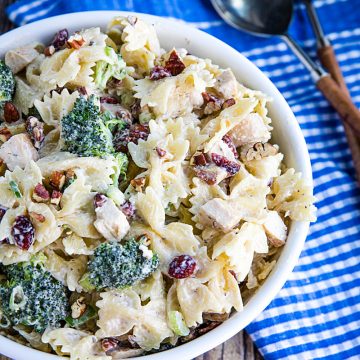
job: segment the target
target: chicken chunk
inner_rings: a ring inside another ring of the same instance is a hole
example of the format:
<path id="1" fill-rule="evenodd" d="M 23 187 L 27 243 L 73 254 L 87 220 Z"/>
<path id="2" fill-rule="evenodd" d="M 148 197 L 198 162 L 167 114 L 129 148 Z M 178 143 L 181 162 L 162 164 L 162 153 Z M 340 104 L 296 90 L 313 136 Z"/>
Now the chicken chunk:
<path id="1" fill-rule="evenodd" d="M 224 71 L 216 78 L 216 82 L 214 86 L 218 93 L 220 94 L 226 99 L 232 98 L 236 96 L 238 88 L 237 82 L 235 77 L 233 73 L 230 69 Z"/>
<path id="2" fill-rule="evenodd" d="M 129 222 L 126 217 L 123 213 L 115 204 L 112 199 L 106 198 L 103 204 L 95 209 L 96 215 L 96 220 L 94 223 L 94 225 L 97 230 L 106 240 L 113 241 L 119 241 L 126 235 L 130 228 Z"/>
<path id="3" fill-rule="evenodd" d="M 278 247 L 284 245 L 287 237 L 287 228 L 279 214 L 275 211 L 269 211 L 266 218 L 265 222 L 263 224 L 264 229 L 268 238 L 268 239 L 273 246 Z"/>
<path id="4" fill-rule="evenodd" d="M 13 171 L 17 165 L 18 166 L 23 169 L 31 160 L 36 161 L 39 159 L 38 153 L 34 147 L 28 135 L 23 133 L 13 136 L 0 147 L 0 157 L 6 164 L 9 170 Z"/>
<path id="5" fill-rule="evenodd" d="M 224 232 L 231 230 L 239 222 L 241 217 L 238 212 L 231 207 L 229 207 L 227 201 L 219 198 L 216 198 L 209 201 L 201 207 L 198 215 L 200 223 L 204 225 L 223 230 Z"/>
<path id="6" fill-rule="evenodd" d="M 33 44 L 28 45 L 13 49 L 7 52 L 5 56 L 5 63 L 11 70 L 15 74 L 22 70 L 36 58 L 40 53 L 35 49 Z"/>
<path id="7" fill-rule="evenodd" d="M 266 143 L 270 139 L 271 135 L 269 130 L 267 126 L 264 122 L 260 115 L 256 113 L 251 113 L 242 121 L 230 131 L 228 135 L 231 137 L 236 147 L 238 147 L 250 143 L 255 143 L 259 142 Z"/>

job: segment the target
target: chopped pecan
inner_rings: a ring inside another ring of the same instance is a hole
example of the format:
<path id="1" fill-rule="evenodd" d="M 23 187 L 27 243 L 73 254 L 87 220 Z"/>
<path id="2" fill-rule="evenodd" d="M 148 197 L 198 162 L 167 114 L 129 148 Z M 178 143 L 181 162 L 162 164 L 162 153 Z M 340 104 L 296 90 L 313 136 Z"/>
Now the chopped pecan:
<path id="1" fill-rule="evenodd" d="M 51 196 L 50 203 L 56 206 L 58 206 L 60 203 L 62 197 L 62 193 L 61 192 L 57 190 L 53 190 L 51 194 Z"/>
<path id="2" fill-rule="evenodd" d="M 43 123 L 35 117 L 30 115 L 26 121 L 26 129 L 30 137 L 33 142 L 34 146 L 36 149 L 40 149 L 43 143 L 45 138 L 44 131 L 44 123 Z"/>
<path id="3" fill-rule="evenodd" d="M 204 166 L 208 164 L 208 160 L 205 154 L 201 152 L 197 152 L 199 153 L 195 153 L 192 160 L 194 165 L 199 166 Z"/>
<path id="4" fill-rule="evenodd" d="M 166 150 L 162 149 L 163 148 L 156 147 L 156 149 L 155 149 L 159 157 L 162 158 L 166 155 Z"/>
<path id="5" fill-rule="evenodd" d="M 198 172 L 197 170 L 197 175 L 201 180 L 205 182 L 209 185 L 213 185 L 216 184 L 217 180 L 217 177 L 215 172 L 204 170 L 199 170 Z"/>
<path id="6" fill-rule="evenodd" d="M 36 221 L 41 223 L 45 222 L 46 218 L 41 214 L 34 212 L 29 212 L 30 217 Z"/>
<path id="7" fill-rule="evenodd" d="M 170 55 L 168 60 L 165 63 L 165 69 L 169 71 L 173 77 L 179 74 L 185 69 L 185 65 L 175 50 L 173 50 Z"/>
<path id="8" fill-rule="evenodd" d="M 5 128 L 0 129 L 0 141 L 5 142 L 10 139 L 10 138 L 12 135 L 9 129 L 5 127 Z"/>
<path id="9" fill-rule="evenodd" d="M 71 315 L 73 319 L 77 319 L 81 316 L 83 315 L 86 310 L 87 305 L 85 303 L 85 298 L 83 297 L 81 297 L 75 301 L 71 306 Z"/>
<path id="10" fill-rule="evenodd" d="M 46 202 L 50 200 L 50 195 L 47 189 L 40 183 L 38 183 L 35 187 L 34 189 L 33 196 L 32 196 L 34 201 L 37 202 Z"/>
<path id="11" fill-rule="evenodd" d="M 49 181 L 50 185 L 55 189 L 60 190 L 62 189 L 65 183 L 66 177 L 64 173 L 63 172 L 55 171 L 51 174 Z"/>
<path id="12" fill-rule="evenodd" d="M 137 144 L 139 139 L 147 140 L 150 132 L 149 126 L 141 124 L 136 123 L 127 128 L 117 132 L 114 137 L 113 143 L 116 151 L 127 152 L 128 148 L 128 143 L 132 142 Z"/>
<path id="13" fill-rule="evenodd" d="M 269 143 L 264 143 L 258 142 L 254 144 L 249 146 L 244 146 L 241 151 L 241 158 L 248 161 L 255 160 L 260 160 L 265 157 L 276 155 L 278 153 L 278 149 L 277 146 L 275 146 Z"/>
<path id="14" fill-rule="evenodd" d="M 52 56 L 55 52 L 56 50 L 54 46 L 52 45 L 49 46 L 44 49 L 44 55 L 47 57 Z"/>
<path id="15" fill-rule="evenodd" d="M 224 135 L 222 139 L 227 145 L 233 153 L 236 159 L 237 157 L 238 159 L 239 155 L 236 148 L 234 143 L 232 139 L 229 135 Z"/>
<path id="16" fill-rule="evenodd" d="M 100 103 L 117 104 L 120 102 L 115 98 L 110 96 L 103 96 L 105 97 L 100 97 Z"/>
<path id="17" fill-rule="evenodd" d="M 233 161 L 232 161 L 221 155 L 214 153 L 211 154 L 212 160 L 215 164 L 216 165 L 225 169 L 228 173 L 231 176 L 235 175 L 240 169 L 241 166 L 240 163 Z"/>
<path id="18" fill-rule="evenodd" d="M 94 196 L 94 207 L 95 209 L 103 206 L 107 200 L 107 197 L 105 195 L 98 193 Z"/>
<path id="19" fill-rule="evenodd" d="M 120 348 L 120 341 L 117 339 L 112 337 L 108 337 L 101 340 L 101 346 L 104 352 L 111 352 Z"/>
<path id="20" fill-rule="evenodd" d="M 222 106 L 222 109 L 224 109 L 234 105 L 236 102 L 234 98 L 230 98 L 226 100 L 225 100 Z"/>
<path id="21" fill-rule="evenodd" d="M 130 184 L 134 187 L 137 192 L 143 192 L 143 189 L 145 185 L 146 179 L 145 177 L 140 177 L 138 178 L 132 179 L 130 182 Z"/>
<path id="22" fill-rule="evenodd" d="M 223 104 L 223 100 L 213 95 L 206 92 L 203 92 L 202 95 L 205 104 L 204 113 L 206 115 L 208 115 L 218 111 L 221 110 Z"/>
<path id="23" fill-rule="evenodd" d="M 85 39 L 79 34 L 75 34 L 69 38 L 66 43 L 68 48 L 77 49 L 78 49 L 84 45 L 85 41 Z"/>
<path id="24" fill-rule="evenodd" d="M 4 109 L 4 118 L 5 122 L 9 123 L 13 123 L 19 120 L 20 119 L 20 115 L 17 109 L 13 103 L 9 102 L 5 102 Z"/>
<path id="25" fill-rule="evenodd" d="M 120 207 L 122 212 L 126 216 L 128 220 L 132 220 L 135 216 L 135 206 L 130 201 L 126 200 Z"/>
<path id="26" fill-rule="evenodd" d="M 162 66 L 156 66 L 151 69 L 150 75 L 149 79 L 154 81 L 162 79 L 166 77 L 170 77 L 172 75 L 170 71 L 171 70 L 169 70 Z"/>

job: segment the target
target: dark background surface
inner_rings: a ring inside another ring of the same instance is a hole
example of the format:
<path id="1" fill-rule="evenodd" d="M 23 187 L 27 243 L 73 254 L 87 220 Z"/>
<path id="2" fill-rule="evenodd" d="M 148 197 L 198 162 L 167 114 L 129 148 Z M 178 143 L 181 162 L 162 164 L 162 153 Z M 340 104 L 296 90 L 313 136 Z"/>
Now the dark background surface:
<path id="1" fill-rule="evenodd" d="M 195 359 L 198 360 L 259 360 L 263 359 L 256 348 L 251 339 L 244 330 L 242 331 L 228 341 L 205 354 Z M 8 20 L 6 16 L 5 11 L 6 6 L 16 1 L 14 0 L 0 0 L 0 34 L 1 34 L 10 30 L 14 27 L 12 23 Z M 9 358 L 5 357 L 0 354 L 0 360 L 9 360 Z M 29 356 L 29 360 L 34 360 L 36 359 L 31 359 Z M 14 43 L 14 48 L 16 45 Z"/>

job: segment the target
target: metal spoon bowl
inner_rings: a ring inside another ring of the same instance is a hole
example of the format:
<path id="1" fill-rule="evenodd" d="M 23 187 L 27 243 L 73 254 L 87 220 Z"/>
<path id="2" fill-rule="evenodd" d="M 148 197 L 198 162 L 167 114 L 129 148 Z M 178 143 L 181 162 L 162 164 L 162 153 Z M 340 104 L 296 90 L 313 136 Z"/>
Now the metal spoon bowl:
<path id="1" fill-rule="evenodd" d="M 292 18 L 293 8 L 293 0 L 211 0 L 215 9 L 222 18 L 230 25 L 236 28 L 256 35 L 265 36 L 279 36 L 286 41 L 289 46 L 304 65 L 310 72 L 314 81 L 316 82 L 323 76 L 327 74 L 320 66 L 313 62 L 298 44 L 288 33 L 288 29 Z"/>
<path id="2" fill-rule="evenodd" d="M 308 56 L 292 37 L 289 35 L 288 30 L 291 20 L 293 11 L 293 0 L 211 0 L 215 9 L 224 20 L 233 27 L 258 35 L 267 36 L 280 36 L 289 46 L 295 54 L 309 71 L 313 80 L 318 88 L 328 100 L 336 110 L 344 122 L 349 124 L 360 139 L 360 112 L 350 98 L 328 74 Z"/>

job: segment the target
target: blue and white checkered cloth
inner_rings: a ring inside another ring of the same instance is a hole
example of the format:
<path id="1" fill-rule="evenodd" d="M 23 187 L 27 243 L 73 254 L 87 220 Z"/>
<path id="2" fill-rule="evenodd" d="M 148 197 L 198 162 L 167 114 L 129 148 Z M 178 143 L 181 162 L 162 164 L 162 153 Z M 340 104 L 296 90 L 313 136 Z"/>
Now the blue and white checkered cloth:
<path id="1" fill-rule="evenodd" d="M 354 171 L 343 128 L 337 115 L 313 84 L 307 71 L 284 43 L 277 39 L 257 38 L 237 31 L 225 24 L 213 10 L 208 0 L 97 0 L 70 1 L 66 0 L 22 0 L 8 7 L 7 11 L 10 19 L 18 25 L 59 14 L 85 10 L 122 10 L 142 12 L 181 19 L 221 39 L 241 52 L 265 72 L 286 98 L 299 122 L 306 139 L 311 156 L 318 210 L 318 220 L 312 227 L 298 265 L 277 297 L 268 307 L 247 329 L 266 359 L 310 360 L 315 359 L 360 359 L 360 195 L 354 180 Z M 354 101 L 360 107 L 360 0 L 314 0 L 325 31 L 333 44 L 346 81 Z M 315 56 L 315 40 L 303 6 L 297 2 L 295 14 L 291 27 L 291 33 L 299 40 L 310 55 Z"/>

